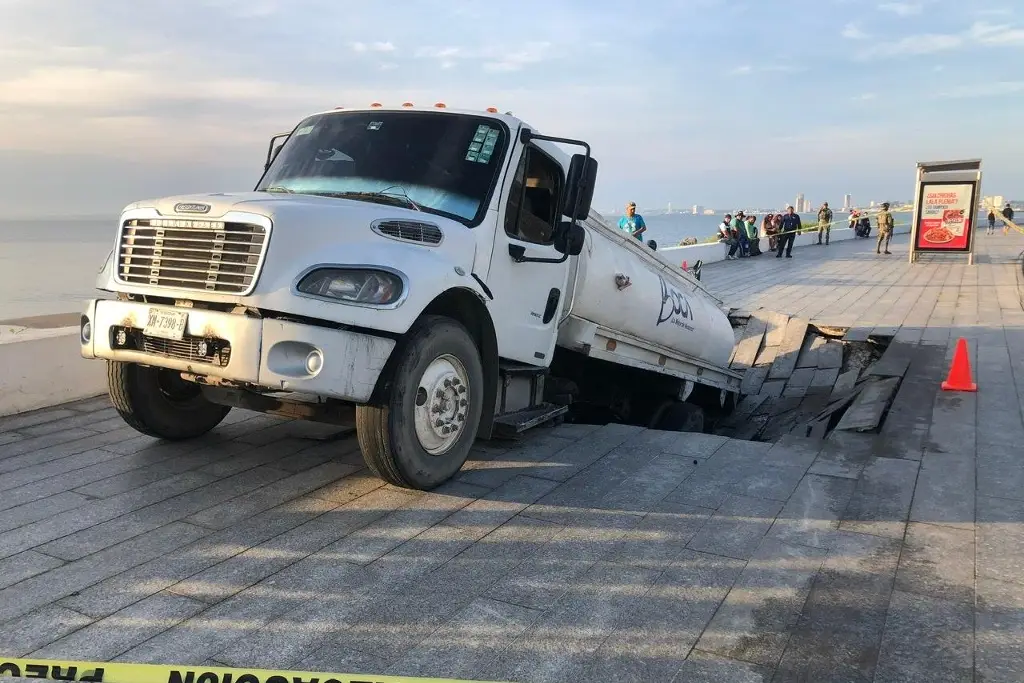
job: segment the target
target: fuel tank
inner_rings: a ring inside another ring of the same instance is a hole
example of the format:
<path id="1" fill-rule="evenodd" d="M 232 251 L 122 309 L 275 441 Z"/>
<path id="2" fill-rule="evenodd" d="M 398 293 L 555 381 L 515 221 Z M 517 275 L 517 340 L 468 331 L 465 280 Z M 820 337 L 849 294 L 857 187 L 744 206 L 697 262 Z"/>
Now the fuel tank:
<path id="1" fill-rule="evenodd" d="M 599 214 L 592 213 L 585 223 L 587 237 L 584 249 L 572 265 L 567 302 L 568 314 L 667 348 L 716 366 L 727 367 L 735 341 L 733 329 L 719 301 L 707 292 L 698 281 L 662 260 L 642 242 L 610 226 Z"/>

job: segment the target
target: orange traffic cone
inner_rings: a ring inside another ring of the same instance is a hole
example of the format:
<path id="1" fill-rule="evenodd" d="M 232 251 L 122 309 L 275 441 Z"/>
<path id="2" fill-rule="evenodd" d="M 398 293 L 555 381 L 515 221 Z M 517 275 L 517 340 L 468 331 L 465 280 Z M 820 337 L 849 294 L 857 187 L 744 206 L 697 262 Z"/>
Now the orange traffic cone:
<path id="1" fill-rule="evenodd" d="M 951 367 L 946 381 L 942 382 L 941 387 L 943 391 L 954 391 L 977 392 L 977 385 L 973 382 L 968 354 L 967 342 L 964 338 L 960 338 L 957 343 Z"/>

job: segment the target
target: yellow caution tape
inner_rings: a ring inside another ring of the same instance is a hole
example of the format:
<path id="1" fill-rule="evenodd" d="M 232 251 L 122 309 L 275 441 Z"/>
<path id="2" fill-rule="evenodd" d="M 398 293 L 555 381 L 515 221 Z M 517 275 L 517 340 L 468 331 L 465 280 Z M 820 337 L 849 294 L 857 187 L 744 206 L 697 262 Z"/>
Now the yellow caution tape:
<path id="1" fill-rule="evenodd" d="M 0 678 L 7 677 L 90 683 L 478 683 L 451 679 L 427 678 L 359 674 L 272 670 L 141 664 L 24 659 L 0 659 Z"/>

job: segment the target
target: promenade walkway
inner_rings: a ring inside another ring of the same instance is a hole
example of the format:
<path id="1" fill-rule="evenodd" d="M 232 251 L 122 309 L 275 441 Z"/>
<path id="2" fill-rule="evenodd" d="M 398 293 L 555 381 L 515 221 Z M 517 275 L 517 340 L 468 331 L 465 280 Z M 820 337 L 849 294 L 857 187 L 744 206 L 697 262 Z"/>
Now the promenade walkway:
<path id="1" fill-rule="evenodd" d="M 708 265 L 703 275 L 710 288 L 738 308 L 775 310 L 894 337 L 910 366 L 880 434 L 836 433 L 825 442 L 788 438 L 775 444 L 616 426 L 565 425 L 537 431 L 518 444 L 482 444 L 458 479 L 429 494 L 383 486 L 363 470 L 354 438 L 335 429 L 236 412 L 213 435 L 187 444 L 162 444 L 126 429 L 103 398 L 0 419 L 0 653 L 9 655 L 437 676 L 483 680 L 696 682 L 701 681 L 1021 681 L 1024 677 L 1024 319 L 1020 267 L 1012 263 L 1024 239 L 980 236 L 978 265 L 906 262 L 905 238 L 893 242 L 894 256 L 877 257 L 863 240 L 795 250 L 793 259 L 762 258 Z M 978 394 L 939 392 L 956 337 L 970 339 Z"/>

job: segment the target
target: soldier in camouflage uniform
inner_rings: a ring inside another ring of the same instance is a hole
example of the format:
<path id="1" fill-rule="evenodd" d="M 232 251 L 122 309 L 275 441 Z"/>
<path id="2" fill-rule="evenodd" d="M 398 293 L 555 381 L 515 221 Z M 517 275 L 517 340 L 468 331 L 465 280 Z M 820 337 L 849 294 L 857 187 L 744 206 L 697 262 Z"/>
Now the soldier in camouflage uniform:
<path id="1" fill-rule="evenodd" d="M 894 223 L 892 215 L 889 211 L 890 206 L 888 202 L 881 204 L 881 209 L 877 215 L 878 234 L 876 246 L 876 254 L 882 253 L 881 249 L 884 240 L 885 249 L 884 254 L 892 254 L 889 250 L 889 244 L 891 240 Z"/>
<path id="2" fill-rule="evenodd" d="M 827 202 L 824 202 L 817 215 L 818 221 L 818 244 L 822 245 L 822 237 L 824 232 L 825 245 L 829 244 L 831 225 L 833 218 L 833 213 Z"/>

